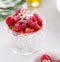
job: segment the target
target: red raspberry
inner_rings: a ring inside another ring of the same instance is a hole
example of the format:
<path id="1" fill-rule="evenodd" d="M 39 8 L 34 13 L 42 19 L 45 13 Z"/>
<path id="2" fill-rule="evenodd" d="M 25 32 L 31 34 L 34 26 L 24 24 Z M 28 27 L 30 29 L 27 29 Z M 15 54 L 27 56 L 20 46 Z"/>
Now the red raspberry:
<path id="1" fill-rule="evenodd" d="M 35 16 L 31 16 L 33 17 L 30 17 L 30 21 L 31 20 L 36 23 L 37 23 L 37 18 L 36 20 Z"/>
<path id="2" fill-rule="evenodd" d="M 42 20 L 39 16 L 38 14 L 34 13 L 35 18 L 36 16 L 37 21 L 40 26 L 43 26 Z"/>
<path id="3" fill-rule="evenodd" d="M 34 28 L 35 24 L 34 22 L 30 20 L 31 21 L 27 21 L 29 22 L 27 23 L 30 28 Z"/>
<path id="4" fill-rule="evenodd" d="M 52 61 L 49 55 L 45 54 L 41 56 L 41 62 L 52 62 Z"/>
<path id="5" fill-rule="evenodd" d="M 56 60 L 56 62 L 60 62 L 60 58 L 59 60 Z"/>
<path id="6" fill-rule="evenodd" d="M 7 25 L 10 26 L 14 25 L 15 21 L 13 17 L 12 16 L 8 16 L 6 20 Z"/>
<path id="7" fill-rule="evenodd" d="M 15 22 L 19 22 L 17 21 L 21 20 L 20 16 L 16 16 L 15 18 Z"/>
<path id="8" fill-rule="evenodd" d="M 20 8 L 16 10 L 16 15 L 19 15 L 17 14 L 21 12 L 21 8 Z"/>
<path id="9" fill-rule="evenodd" d="M 26 23 L 20 22 L 20 21 L 15 24 L 16 28 L 20 31 L 24 31 L 26 28 Z"/>

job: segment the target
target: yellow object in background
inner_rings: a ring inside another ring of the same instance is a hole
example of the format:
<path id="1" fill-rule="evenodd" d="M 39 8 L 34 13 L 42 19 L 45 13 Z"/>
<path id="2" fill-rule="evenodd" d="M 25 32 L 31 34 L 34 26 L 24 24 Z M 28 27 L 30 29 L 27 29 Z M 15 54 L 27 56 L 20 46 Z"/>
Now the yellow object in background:
<path id="1" fill-rule="evenodd" d="M 41 2 L 41 0 L 26 0 L 28 8 L 29 7 L 36 7 L 36 8 L 40 6 Z"/>

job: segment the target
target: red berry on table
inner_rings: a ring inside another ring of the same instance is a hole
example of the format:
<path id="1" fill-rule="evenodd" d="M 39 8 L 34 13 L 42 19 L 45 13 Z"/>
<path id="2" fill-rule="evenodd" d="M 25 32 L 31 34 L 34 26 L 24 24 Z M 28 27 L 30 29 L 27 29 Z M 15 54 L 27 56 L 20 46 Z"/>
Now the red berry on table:
<path id="1" fill-rule="evenodd" d="M 42 20 L 39 16 L 38 14 L 34 13 L 35 18 L 36 16 L 37 21 L 40 26 L 43 26 Z"/>
<path id="2" fill-rule="evenodd" d="M 56 62 L 60 62 L 60 58 L 59 60 L 54 61 Z"/>
<path id="3" fill-rule="evenodd" d="M 15 21 L 13 17 L 12 16 L 9 16 L 6 18 L 6 22 L 8 26 L 10 26 L 14 25 Z"/>
<path id="4" fill-rule="evenodd" d="M 15 26 L 19 31 L 24 31 L 26 28 L 26 24 L 22 22 L 20 22 L 20 21 L 16 23 Z"/>
<path id="5" fill-rule="evenodd" d="M 47 54 L 43 54 L 41 57 L 41 62 L 52 62 L 51 57 Z"/>

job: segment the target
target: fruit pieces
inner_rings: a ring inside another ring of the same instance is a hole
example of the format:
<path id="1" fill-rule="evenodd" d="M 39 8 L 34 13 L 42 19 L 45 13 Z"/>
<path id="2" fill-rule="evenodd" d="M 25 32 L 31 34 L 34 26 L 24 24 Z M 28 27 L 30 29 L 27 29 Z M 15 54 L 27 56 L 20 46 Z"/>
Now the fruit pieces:
<path id="1" fill-rule="evenodd" d="M 36 16 L 37 21 L 40 26 L 43 26 L 42 20 L 39 16 L 38 14 L 34 13 L 35 18 Z"/>
<path id="2" fill-rule="evenodd" d="M 59 60 L 54 61 L 56 62 L 60 62 L 60 58 Z"/>
<path id="3" fill-rule="evenodd" d="M 35 30 L 38 30 L 42 28 L 42 27 L 37 24 L 35 26 Z"/>
<path id="4" fill-rule="evenodd" d="M 25 33 L 30 33 L 34 32 L 34 30 L 29 28 L 26 28 Z"/>
<path id="5" fill-rule="evenodd" d="M 23 8 L 18 8 L 20 9 L 16 9 L 18 10 L 13 14 L 12 15 L 7 17 L 6 22 L 6 23 L 11 30 L 15 32 L 22 33 L 30 33 L 35 32 L 42 28 L 43 24 L 41 19 L 40 19 L 39 15 L 35 13 L 33 14 L 29 11 L 28 10 Z"/>
<path id="6" fill-rule="evenodd" d="M 16 29 L 18 29 L 20 31 L 24 31 L 26 28 L 26 24 L 23 22 L 17 22 L 15 25 Z"/>
<path id="7" fill-rule="evenodd" d="M 29 22 L 27 23 L 30 28 L 34 28 L 35 27 L 35 23 L 34 22 L 30 20 L 31 21 L 27 21 Z"/>
<path id="8" fill-rule="evenodd" d="M 57 60 L 53 57 L 51 57 L 51 56 L 47 54 L 43 54 L 40 58 L 39 57 L 37 61 L 34 62 L 60 62 L 60 59 L 57 59 Z"/>
<path id="9" fill-rule="evenodd" d="M 19 32 L 19 31 L 15 26 L 11 28 L 13 30 L 11 31 Z"/>
<path id="10" fill-rule="evenodd" d="M 20 8 L 16 10 L 16 15 L 18 15 L 21 11 L 22 8 Z"/>
<path id="11" fill-rule="evenodd" d="M 27 22 L 29 23 L 27 23 L 30 28 L 34 28 L 37 23 L 37 21 L 35 17 L 33 16 L 31 16 L 29 21 Z"/>
<path id="12" fill-rule="evenodd" d="M 43 54 L 41 57 L 41 62 L 52 62 L 51 57 L 47 54 Z"/>
<path id="13" fill-rule="evenodd" d="M 14 25 L 15 21 L 13 17 L 12 16 L 8 16 L 6 20 L 7 25 L 10 26 Z"/>
<path id="14" fill-rule="evenodd" d="M 36 23 L 37 23 L 37 18 L 36 20 L 35 16 L 31 16 L 30 19 L 32 21 Z"/>

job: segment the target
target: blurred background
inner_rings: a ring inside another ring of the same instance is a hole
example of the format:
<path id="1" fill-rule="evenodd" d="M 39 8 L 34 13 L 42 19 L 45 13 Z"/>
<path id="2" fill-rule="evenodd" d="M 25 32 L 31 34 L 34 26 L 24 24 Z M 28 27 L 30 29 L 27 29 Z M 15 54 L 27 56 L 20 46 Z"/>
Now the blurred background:
<path id="1" fill-rule="evenodd" d="M 6 16 L 10 15 L 16 11 L 16 9 L 20 8 L 18 7 L 24 7 L 22 6 L 27 7 L 30 9 L 36 8 L 40 7 L 41 1 L 42 0 L 0 0 L 0 21 L 4 20 L 6 17 Z"/>
<path id="2" fill-rule="evenodd" d="M 6 16 L 10 15 L 15 12 L 16 9 L 22 6 L 23 3 L 24 5 L 25 1 L 26 0 L 0 0 L 0 21 L 4 20 L 6 17 Z"/>

